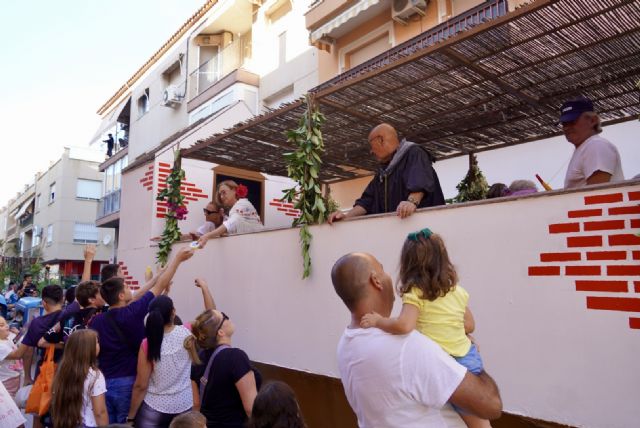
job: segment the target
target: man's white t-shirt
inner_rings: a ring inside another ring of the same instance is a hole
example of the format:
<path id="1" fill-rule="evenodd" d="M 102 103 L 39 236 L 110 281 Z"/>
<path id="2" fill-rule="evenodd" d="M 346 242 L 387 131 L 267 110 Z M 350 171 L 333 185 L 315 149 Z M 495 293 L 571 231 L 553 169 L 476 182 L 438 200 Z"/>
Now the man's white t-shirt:
<path id="1" fill-rule="evenodd" d="M 598 135 L 594 135 L 586 140 L 576 148 L 569 163 L 567 170 L 564 187 L 567 188 L 575 188 L 587 186 L 587 179 L 597 171 L 602 171 L 611 174 L 611 182 L 623 181 L 624 177 L 621 164 L 621 159 L 618 151 L 615 145 Z"/>
<path id="2" fill-rule="evenodd" d="M 368 329 L 346 329 L 339 342 L 337 352 L 339 370 L 347 398 L 358 419 L 359 428 L 408 428 L 447 427 L 439 411 L 463 380 L 467 370 L 446 353 L 434 342 L 416 331 L 403 335 L 392 335 L 375 328 Z"/>
<path id="3" fill-rule="evenodd" d="M 205 223 L 200 226 L 197 230 L 197 234 L 201 236 L 212 231 L 216 229 L 216 227 L 215 223 L 208 221 L 205 222 Z"/>

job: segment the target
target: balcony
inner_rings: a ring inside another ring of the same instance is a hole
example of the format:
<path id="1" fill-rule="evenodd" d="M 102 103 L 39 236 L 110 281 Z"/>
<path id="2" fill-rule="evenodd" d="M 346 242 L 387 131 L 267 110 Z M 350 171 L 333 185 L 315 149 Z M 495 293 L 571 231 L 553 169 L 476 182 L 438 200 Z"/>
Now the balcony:
<path id="1" fill-rule="evenodd" d="M 34 216 L 33 213 L 28 213 L 30 214 L 25 215 L 19 219 L 18 223 L 21 228 L 25 228 L 33 224 L 33 220 Z"/>
<path id="2" fill-rule="evenodd" d="M 17 233 L 17 225 L 10 226 L 12 227 L 7 228 L 6 232 L 7 240 L 11 237 Z"/>
<path id="3" fill-rule="evenodd" d="M 251 40 L 250 35 L 241 36 L 221 50 L 210 59 L 201 65 L 189 75 L 189 92 L 188 97 L 189 101 L 188 110 L 190 111 L 202 104 L 229 86 L 237 81 L 242 81 L 246 72 L 242 73 L 234 72 L 240 69 L 251 56 Z M 244 83 L 254 84 L 253 81 Z"/>
<path id="4" fill-rule="evenodd" d="M 119 216 L 121 196 L 121 190 L 117 190 L 106 195 L 99 201 L 96 218 L 96 227 L 117 227 L 119 224 Z"/>

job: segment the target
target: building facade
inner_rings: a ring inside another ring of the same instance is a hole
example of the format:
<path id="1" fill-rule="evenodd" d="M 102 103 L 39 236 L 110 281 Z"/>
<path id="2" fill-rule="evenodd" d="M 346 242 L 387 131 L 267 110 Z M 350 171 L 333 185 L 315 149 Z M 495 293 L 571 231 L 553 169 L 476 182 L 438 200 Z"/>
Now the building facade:
<path id="1" fill-rule="evenodd" d="M 103 175 L 98 169 L 101 154 L 85 148 L 65 148 L 64 154 L 43 173 L 37 173 L 33 184 L 27 187 L 25 191 L 9 203 L 3 212 L 2 225 L 5 238 L 4 255 L 35 259 L 48 268 L 48 277 L 52 280 L 63 280 L 66 285 L 77 282 L 82 274 L 85 244 L 95 244 L 97 248 L 91 275 L 98 277 L 101 264 L 108 263 L 114 256 L 113 251 L 114 229 L 96 229 L 95 220 L 102 189 Z"/>

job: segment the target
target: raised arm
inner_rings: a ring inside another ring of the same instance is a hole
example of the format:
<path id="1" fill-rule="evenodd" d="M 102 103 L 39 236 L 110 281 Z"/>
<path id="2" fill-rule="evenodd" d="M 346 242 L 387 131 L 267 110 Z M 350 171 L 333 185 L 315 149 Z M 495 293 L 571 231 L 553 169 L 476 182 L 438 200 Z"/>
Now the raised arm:
<path id="1" fill-rule="evenodd" d="M 187 246 L 186 246 L 179 249 L 164 271 L 160 276 L 154 286 L 149 290 L 156 296 L 160 295 L 169 285 L 175 274 L 179 265 L 193 256 L 195 250 Z"/>
<path id="2" fill-rule="evenodd" d="M 84 264 L 83 271 L 81 279 L 81 282 L 88 281 L 91 279 L 91 269 L 92 263 L 95 257 L 96 251 L 96 246 L 93 244 L 87 244 L 84 248 Z"/>
<path id="3" fill-rule="evenodd" d="M 404 303 L 400 315 L 396 318 L 385 318 L 375 312 L 363 315 L 360 325 L 364 328 L 376 327 L 390 334 L 406 334 L 415 329 L 419 313 L 419 311 L 417 307 L 413 305 Z"/>
<path id="4" fill-rule="evenodd" d="M 451 396 L 450 401 L 456 405 L 484 419 L 496 419 L 501 416 L 502 408 L 502 403 L 499 391 L 495 381 L 484 371 L 477 375 L 467 372 L 461 383 Z"/>
<path id="5" fill-rule="evenodd" d="M 195 285 L 201 290 L 203 297 L 204 304 L 205 310 L 211 310 L 216 309 L 215 302 L 207 284 L 204 279 L 198 278 L 195 281 Z"/>

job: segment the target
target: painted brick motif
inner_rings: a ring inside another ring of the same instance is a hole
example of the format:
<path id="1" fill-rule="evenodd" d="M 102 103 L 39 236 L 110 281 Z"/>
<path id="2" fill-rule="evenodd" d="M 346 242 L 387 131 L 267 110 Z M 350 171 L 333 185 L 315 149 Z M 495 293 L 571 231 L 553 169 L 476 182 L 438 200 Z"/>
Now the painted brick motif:
<path id="1" fill-rule="evenodd" d="M 300 210 L 294 209 L 294 205 L 291 203 L 287 203 L 283 202 L 276 198 L 273 198 L 269 203 L 269 205 L 276 207 L 277 211 L 283 212 L 285 215 L 298 218 L 300 215 Z"/>
<path id="2" fill-rule="evenodd" d="M 528 266 L 528 275 L 532 277 L 557 276 L 566 277 L 574 281 L 576 291 L 590 293 L 586 297 L 586 305 L 587 309 L 640 313 L 640 229 L 640 191 L 588 196 L 584 198 L 585 208 L 567 212 L 567 220 L 549 225 L 548 231 L 551 236 L 563 236 L 566 240 L 567 251 L 540 253 L 541 265 Z M 636 315 L 629 318 L 629 328 L 640 330 L 640 317 Z M 595 295 L 591 293 L 610 293 L 607 295 Z"/>
<path id="3" fill-rule="evenodd" d="M 133 278 L 134 277 L 129 274 L 128 268 L 124 263 L 123 261 L 119 261 L 118 264 L 120 265 L 123 275 L 124 275 L 125 283 L 129 286 L 131 290 L 138 290 L 140 287 L 139 282 Z"/>
<path id="4" fill-rule="evenodd" d="M 188 206 L 190 202 L 195 202 L 201 199 L 209 199 L 209 196 L 201 189 L 194 184 L 185 180 L 181 186 L 181 193 L 184 197 L 185 206 Z M 158 165 L 158 192 L 166 188 L 166 180 L 171 171 L 172 164 L 161 162 Z M 154 165 L 152 162 L 147 168 L 143 177 L 139 181 L 147 191 L 153 191 L 154 177 Z M 160 201 L 156 201 L 156 207 L 155 214 L 157 218 L 164 218 L 167 211 L 166 203 Z"/>

